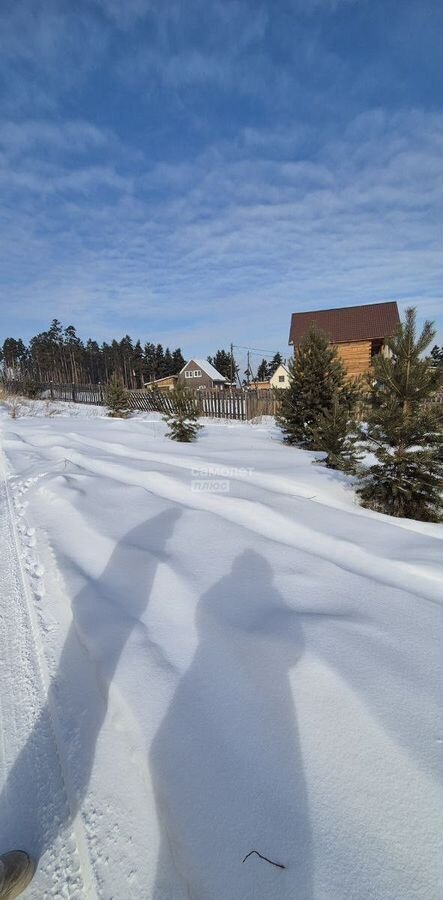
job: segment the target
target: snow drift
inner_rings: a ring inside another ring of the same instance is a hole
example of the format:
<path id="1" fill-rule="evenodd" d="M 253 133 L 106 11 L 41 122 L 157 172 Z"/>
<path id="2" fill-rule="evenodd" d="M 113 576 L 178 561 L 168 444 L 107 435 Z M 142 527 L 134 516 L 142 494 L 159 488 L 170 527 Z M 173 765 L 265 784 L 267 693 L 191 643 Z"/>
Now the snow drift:
<path id="1" fill-rule="evenodd" d="M 29 655 L 38 655 L 38 670 L 9 664 L 18 725 L 3 721 L 0 817 L 3 844 L 25 845 L 42 859 L 29 896 L 217 900 L 413 900 L 437 897 L 441 874 L 439 840 L 441 800 L 439 784 L 441 738 L 437 698 L 441 669 L 439 646 L 442 528 L 389 518 L 358 508 L 348 480 L 312 463 L 312 455 L 282 445 L 272 425 L 208 423 L 196 445 L 175 445 L 165 438 L 165 425 L 156 417 L 111 421 L 97 416 L 2 419 L 2 445 L 6 460 L 32 631 L 9 616 L 10 633 L 20 628 Z M 2 603 L 7 605 L 11 565 L 3 576 Z M 254 849 L 284 869 L 253 855 L 242 861 Z"/>

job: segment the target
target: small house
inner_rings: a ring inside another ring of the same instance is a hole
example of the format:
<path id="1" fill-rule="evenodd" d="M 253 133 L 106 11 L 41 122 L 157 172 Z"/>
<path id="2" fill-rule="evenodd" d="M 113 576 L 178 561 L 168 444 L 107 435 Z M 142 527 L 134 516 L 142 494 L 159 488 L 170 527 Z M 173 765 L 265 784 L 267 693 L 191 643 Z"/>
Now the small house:
<path id="1" fill-rule="evenodd" d="M 229 386 L 229 381 L 206 360 L 202 359 L 192 359 L 187 362 L 178 375 L 178 382 L 187 388 L 192 390 L 203 389 L 207 390 L 216 389 L 223 389 Z"/>
<path id="2" fill-rule="evenodd" d="M 267 391 L 271 390 L 271 385 L 269 380 L 253 380 L 246 386 L 248 390 Z"/>
<path id="3" fill-rule="evenodd" d="M 270 384 L 271 388 L 284 389 L 288 389 L 290 382 L 290 375 L 289 370 L 286 365 L 280 364 L 276 370 L 273 374 L 270 379 Z"/>
<path id="4" fill-rule="evenodd" d="M 290 328 L 289 344 L 293 346 L 295 355 L 299 345 L 312 326 L 327 335 L 331 344 L 335 346 L 349 376 L 356 377 L 368 373 L 371 368 L 371 361 L 376 354 L 386 352 L 385 338 L 393 334 L 400 321 L 397 303 L 393 301 L 357 306 L 293 313 Z"/>
<path id="5" fill-rule="evenodd" d="M 289 388 L 289 371 L 286 365 L 280 364 L 271 377 L 265 380 L 254 380 L 247 386 L 249 390 L 264 391 L 270 391 L 276 388 Z"/>
<path id="6" fill-rule="evenodd" d="M 168 375 L 161 378 L 155 379 L 146 383 L 145 383 L 144 387 L 149 390 L 171 391 L 175 388 L 177 381 L 178 375 Z"/>

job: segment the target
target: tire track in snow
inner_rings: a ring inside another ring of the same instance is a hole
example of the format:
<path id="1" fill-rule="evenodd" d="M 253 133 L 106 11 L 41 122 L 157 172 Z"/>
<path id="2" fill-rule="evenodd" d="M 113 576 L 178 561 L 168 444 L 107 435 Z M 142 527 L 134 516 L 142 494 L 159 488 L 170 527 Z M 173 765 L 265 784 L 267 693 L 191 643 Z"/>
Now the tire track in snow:
<path id="1" fill-rule="evenodd" d="M 2 728 L 1 792 L 3 797 L 0 826 L 2 845 L 7 849 L 30 829 L 28 839 L 38 841 L 38 835 L 32 833 L 32 825 L 52 835 L 55 822 L 70 822 L 69 826 L 61 829 L 44 853 L 34 880 L 28 892 L 29 898 L 68 898 L 72 900 L 97 900 L 96 881 L 81 818 L 72 816 L 69 783 L 64 771 L 62 745 L 58 737 L 57 714 L 49 689 L 50 679 L 38 623 L 33 607 L 34 601 L 22 562 L 22 553 L 7 481 L 6 465 L 0 448 L 0 587 L 2 596 L 0 646 L 3 684 L 8 684 L 8 689 L 1 692 L 0 705 Z M 12 783 L 12 790 L 8 790 L 10 778 L 14 776 L 14 764 L 31 740 L 33 748 L 27 759 L 32 759 L 33 770 L 29 777 L 35 788 L 33 796 L 40 809 L 27 809 L 32 798 L 20 795 L 20 784 Z M 35 729 L 37 722 L 46 722 L 45 732 Z M 51 783 L 46 783 L 50 768 Z"/>
<path id="2" fill-rule="evenodd" d="M 316 485 L 315 490 L 307 488 L 303 481 L 298 481 L 291 477 L 270 472 L 262 472 L 252 469 L 246 465 L 234 465 L 229 461 L 216 460 L 212 461 L 207 457 L 160 453 L 137 449 L 129 449 L 125 444 L 89 437 L 85 438 L 74 432 L 69 432 L 68 438 L 85 449 L 89 447 L 104 451 L 112 456 L 118 456 L 130 461 L 153 462 L 172 469 L 187 471 L 189 474 L 205 472 L 209 469 L 220 470 L 220 477 L 225 477 L 222 470 L 229 470 L 229 480 L 241 484 L 258 487 L 263 491 L 286 497 L 309 501 L 324 507 L 327 512 L 342 511 L 348 515 L 356 516 L 360 519 L 378 521 L 390 527 L 427 535 L 427 523 L 392 517 L 366 509 L 356 502 L 343 501 L 336 494 L 332 500 L 330 491 L 323 491 L 321 485 Z M 62 458 L 65 463 L 71 460 L 72 445 L 59 443 L 54 445 L 51 438 L 37 441 L 26 439 L 21 435 L 14 433 L 16 439 L 32 447 L 47 451 L 47 456 L 53 456 L 52 450 L 62 451 L 67 455 Z M 433 530 L 431 534 L 434 540 L 443 540 L 443 534 Z M 241 470 L 247 470 L 247 478 L 240 474 Z M 215 470 L 214 477 L 218 474 Z"/>
<path id="3" fill-rule="evenodd" d="M 267 472 L 266 475 L 247 466 L 234 466 L 227 462 L 210 462 L 207 458 L 199 456 L 186 457 L 175 454 L 170 455 L 141 450 L 130 450 L 122 444 L 114 442 L 106 442 L 90 437 L 85 439 L 73 433 L 68 436 L 84 447 L 90 446 L 127 459 L 141 462 L 146 461 L 181 469 L 190 472 L 212 469 L 221 471 L 229 469 L 229 480 L 256 486 L 262 489 L 287 496 L 292 496 L 302 499 L 313 500 L 329 507 L 335 507 L 326 491 L 319 499 L 318 491 L 314 498 L 313 492 L 301 483 L 280 475 Z M 240 473 L 241 469 L 248 472 L 247 478 L 243 477 Z"/>
<path id="4" fill-rule="evenodd" d="M 70 449 L 69 461 L 92 473 L 109 477 L 123 484 L 128 484 L 147 490 L 155 495 L 187 507 L 209 512 L 261 536 L 304 552 L 309 555 L 327 561 L 349 572 L 407 592 L 435 603 L 441 604 L 441 582 L 440 575 L 406 563 L 400 568 L 396 562 L 370 553 L 357 544 L 319 532 L 313 528 L 271 509 L 264 503 L 224 495 L 193 492 L 190 484 L 186 485 L 176 478 L 157 472 L 139 472 L 112 461 L 93 459 L 80 452 Z M 60 448 L 51 447 L 53 452 Z"/>

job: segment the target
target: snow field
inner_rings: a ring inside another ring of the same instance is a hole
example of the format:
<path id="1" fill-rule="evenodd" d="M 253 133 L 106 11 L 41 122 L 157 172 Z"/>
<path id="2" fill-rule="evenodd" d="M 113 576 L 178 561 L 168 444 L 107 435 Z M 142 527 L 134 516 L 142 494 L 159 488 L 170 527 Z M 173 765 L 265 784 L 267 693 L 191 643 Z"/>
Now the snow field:
<path id="1" fill-rule="evenodd" d="M 34 687 L 18 710 L 11 694 L 8 711 L 28 725 L 4 730 L 8 745 L 2 768 L 3 785 L 15 785 L 14 814 L 9 809 L 6 831 L 42 850 L 41 864 L 29 897 L 64 897 L 57 879 L 51 881 L 54 859 L 62 855 L 64 868 L 79 875 L 72 897 L 220 900 L 414 900 L 437 897 L 440 876 L 441 736 L 438 720 L 442 528 L 391 519 L 358 508 L 349 481 L 313 464 L 311 455 L 282 446 L 272 425 L 208 423 L 196 445 L 176 445 L 165 439 L 162 421 L 140 417 L 125 421 L 77 417 L 2 419 L 2 446 L 7 457 L 24 570 L 35 625 L 28 634 L 29 681 Z M 35 792 L 34 746 L 42 756 L 51 729 L 34 726 L 40 706 L 49 710 L 61 763 L 59 812 L 42 787 Z M 254 856 L 241 863 L 252 848 L 286 867 L 280 870 Z M 42 656 L 49 678 L 39 689 L 35 661 Z M 10 660 L 10 676 L 20 691 L 24 676 Z M 208 491 L 209 482 L 228 481 L 227 492 Z M 1 571 L 2 599 L 11 578 Z M 13 643 L 20 640 L 12 618 Z"/>

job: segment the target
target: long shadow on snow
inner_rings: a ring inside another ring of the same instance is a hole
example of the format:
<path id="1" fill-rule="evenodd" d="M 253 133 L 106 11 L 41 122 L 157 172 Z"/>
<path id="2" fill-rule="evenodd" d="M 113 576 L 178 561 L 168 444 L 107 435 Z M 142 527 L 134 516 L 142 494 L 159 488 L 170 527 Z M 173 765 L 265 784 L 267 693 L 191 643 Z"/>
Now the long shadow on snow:
<path id="1" fill-rule="evenodd" d="M 140 626 L 140 620 L 148 604 L 157 566 L 166 556 L 166 545 L 181 511 L 172 508 L 132 529 L 116 547 L 100 578 L 91 580 L 73 601 L 74 620 L 63 648 L 56 674 L 51 683 L 46 703 L 33 727 L 28 740 L 10 770 L 5 787 L 0 798 L 0 820 L 2 837 L 7 843 L 6 849 L 16 846 L 24 847 L 38 859 L 51 848 L 57 836 L 70 826 L 86 795 L 94 760 L 96 744 L 107 709 L 109 687 L 125 644 L 132 630 Z M 63 761 L 69 793 L 69 802 L 64 794 L 60 794 L 60 761 L 55 750 L 51 711 L 59 709 L 62 703 L 63 713 L 59 723 L 63 747 Z M 18 709 L 22 698 L 17 697 Z"/>
<path id="2" fill-rule="evenodd" d="M 200 598 L 196 618 L 199 642 L 193 662 L 179 684 L 168 711 L 151 746 L 150 762 L 162 839 L 156 874 L 155 899 L 188 897 L 194 900 L 262 900 L 312 900 L 312 854 L 307 795 L 289 672 L 300 659 L 305 645 L 297 612 L 290 610 L 274 587 L 271 566 L 257 553 L 247 550 L 235 560 L 231 572 Z M 284 872 L 253 856 L 242 865 L 242 859 L 253 848 L 287 867 Z"/>

